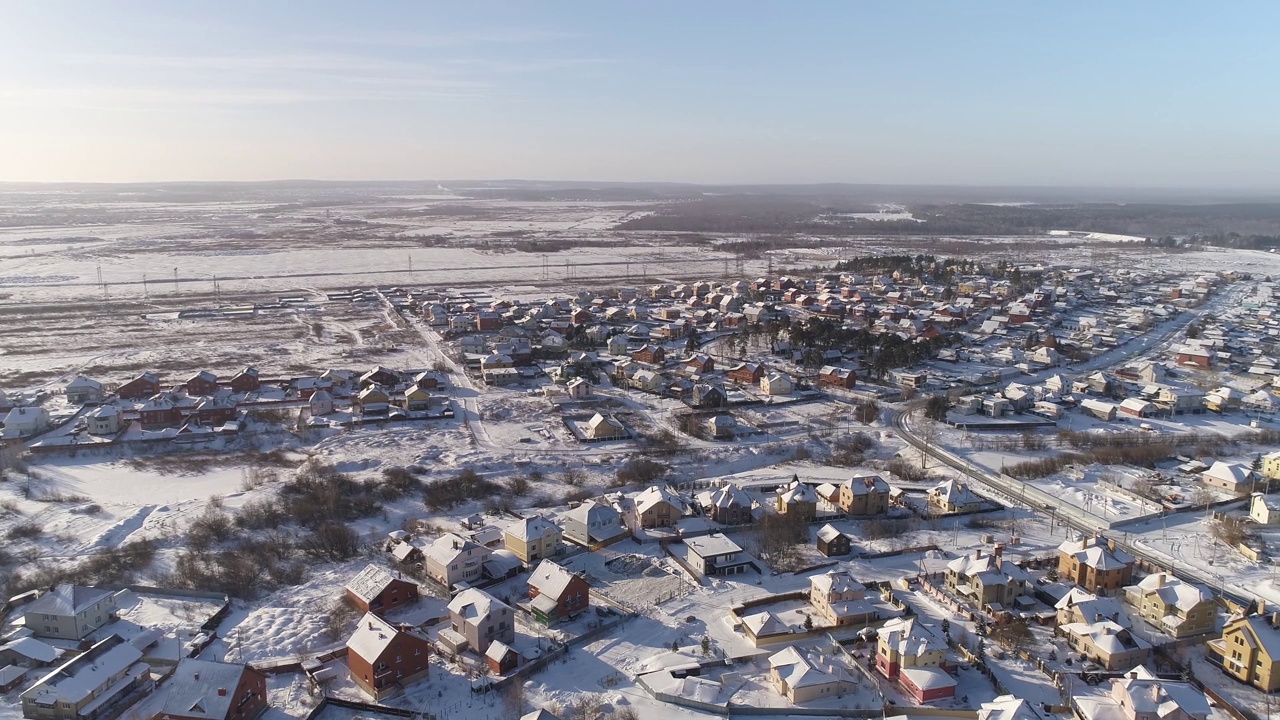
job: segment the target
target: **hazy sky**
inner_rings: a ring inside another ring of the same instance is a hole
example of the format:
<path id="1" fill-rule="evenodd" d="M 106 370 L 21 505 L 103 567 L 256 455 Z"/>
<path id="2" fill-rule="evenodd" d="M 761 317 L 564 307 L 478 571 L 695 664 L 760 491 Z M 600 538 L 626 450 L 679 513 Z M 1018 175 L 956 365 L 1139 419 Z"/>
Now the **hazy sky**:
<path id="1" fill-rule="evenodd" d="M 1275 36 L 1279 3 L 905 2 L 621 2 L 282 2 L 87 2 L 0 0 L 0 180 L 87 181 L 304 178 L 357 179 L 499 178 L 719 182 L 847 182 L 1280 188 L 1280 54 Z"/>

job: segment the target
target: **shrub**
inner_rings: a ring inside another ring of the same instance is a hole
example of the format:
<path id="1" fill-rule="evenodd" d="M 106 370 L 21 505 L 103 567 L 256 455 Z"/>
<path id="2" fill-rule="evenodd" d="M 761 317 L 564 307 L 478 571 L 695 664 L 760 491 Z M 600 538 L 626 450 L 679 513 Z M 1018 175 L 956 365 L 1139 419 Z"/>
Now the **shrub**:
<path id="1" fill-rule="evenodd" d="M 431 511 L 447 511 L 469 501 L 479 501 L 494 497 L 502 491 L 501 485 L 481 477 L 473 468 L 465 468 L 455 478 L 438 480 L 425 484 L 424 503 Z"/>
<path id="2" fill-rule="evenodd" d="M 343 560 L 355 556 L 359 550 L 359 536 L 347 525 L 337 522 L 327 522 L 318 527 L 304 543 L 303 548 L 306 553 L 314 558 L 331 561 Z"/>
<path id="3" fill-rule="evenodd" d="M 8 539 L 13 540 L 33 539 L 41 536 L 44 532 L 44 528 L 39 523 L 32 521 L 28 521 L 16 525 L 9 529 L 6 535 Z"/>
<path id="4" fill-rule="evenodd" d="M 241 507 L 234 520 L 237 527 L 252 530 L 263 530 L 279 526 L 286 520 L 286 515 L 278 502 L 271 498 L 262 498 L 248 501 Z"/>
<path id="5" fill-rule="evenodd" d="M 635 485 L 646 485 L 651 484 L 663 478 L 670 470 L 669 466 L 641 456 L 633 456 L 616 471 L 616 486 Z"/>

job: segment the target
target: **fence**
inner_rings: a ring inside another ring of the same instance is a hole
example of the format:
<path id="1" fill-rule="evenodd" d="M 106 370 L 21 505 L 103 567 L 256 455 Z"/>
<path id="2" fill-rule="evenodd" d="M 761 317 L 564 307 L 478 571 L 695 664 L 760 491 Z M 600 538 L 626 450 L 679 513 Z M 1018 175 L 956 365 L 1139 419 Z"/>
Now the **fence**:
<path id="1" fill-rule="evenodd" d="M 434 720 L 436 716 L 431 713 L 422 713 L 404 709 L 369 703 L 360 702 L 330 697 L 325 696 L 307 715 L 305 720 L 313 720 L 321 714 L 327 706 L 332 705 L 336 707 L 370 713 L 401 718 L 417 718 L 423 720 Z"/>

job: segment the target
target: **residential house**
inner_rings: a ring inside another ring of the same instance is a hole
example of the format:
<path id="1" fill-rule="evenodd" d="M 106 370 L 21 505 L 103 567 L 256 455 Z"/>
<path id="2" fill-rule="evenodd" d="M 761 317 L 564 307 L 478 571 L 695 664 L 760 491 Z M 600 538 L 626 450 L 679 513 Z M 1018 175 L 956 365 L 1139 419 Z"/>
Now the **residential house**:
<path id="1" fill-rule="evenodd" d="M 608 415 L 597 413 L 587 422 L 586 435 L 590 440 L 608 440 L 625 439 L 630 435 L 621 422 L 611 414 Z"/>
<path id="2" fill-rule="evenodd" d="M 1120 403 L 1118 407 L 1118 414 L 1129 417 L 1140 418 L 1148 418 L 1153 416 L 1157 413 L 1158 409 L 1153 403 L 1139 398 L 1127 398 Z"/>
<path id="3" fill-rule="evenodd" d="M 1209 368 L 1213 361 L 1213 353 L 1209 350 L 1200 346 L 1184 345 L 1175 350 L 1176 362 L 1180 365 L 1189 365 L 1201 368 Z"/>
<path id="4" fill-rule="evenodd" d="M 703 353 L 698 353 L 681 362 L 682 366 L 687 372 L 698 374 L 706 374 L 714 371 L 715 367 L 714 359 Z"/>
<path id="5" fill-rule="evenodd" d="M 36 668 L 51 665 L 64 654 L 63 650 L 55 647 L 32 636 L 16 637 L 0 645 L 0 668 L 11 665 L 27 668 Z"/>
<path id="6" fill-rule="evenodd" d="M 965 484 L 952 479 L 943 482 L 928 491 L 927 497 L 929 505 L 942 513 L 951 514 L 975 512 L 985 507 L 985 501 L 977 495 Z"/>
<path id="7" fill-rule="evenodd" d="M 954 696 L 955 682 L 946 683 L 949 678 L 945 672 L 946 640 L 915 618 L 893 618 L 878 630 L 875 668 L 884 677 L 898 681 L 919 703 Z M 903 679 L 903 673 L 911 672 Z"/>
<path id="8" fill-rule="evenodd" d="M 700 408 L 714 408 L 723 407 L 728 404 L 726 392 L 721 385 L 710 383 L 696 383 L 692 391 L 692 406 Z"/>
<path id="9" fill-rule="evenodd" d="M 1088 623 L 1104 619 L 1108 619 L 1122 627 L 1131 627 L 1132 624 L 1121 600 L 1117 597 L 1101 596 L 1087 591 L 1074 585 L 1055 605 L 1056 622 L 1059 626 L 1075 623 Z"/>
<path id="10" fill-rule="evenodd" d="M 1150 655 L 1152 645 L 1130 629 L 1108 619 L 1091 622 L 1080 622 L 1059 626 L 1059 630 L 1063 633 L 1072 649 L 1108 670 L 1115 670 L 1130 667 L 1144 663 Z"/>
<path id="11" fill-rule="evenodd" d="M 1270 480 L 1280 479 L 1280 451 L 1274 451 L 1263 456 L 1262 475 Z"/>
<path id="12" fill-rule="evenodd" d="M 581 400 L 587 398 L 591 395 L 591 384 L 579 376 L 568 381 L 565 386 L 566 393 L 569 398 L 575 400 Z"/>
<path id="13" fill-rule="evenodd" d="M 1137 609 L 1143 619 L 1164 633 L 1176 638 L 1188 637 L 1216 630 L 1217 607 L 1212 595 L 1202 587 L 1186 582 L 1162 572 L 1150 574 L 1137 584 L 1125 588 L 1125 597 L 1128 603 Z"/>
<path id="14" fill-rule="evenodd" d="M 685 514 L 685 503 L 674 491 L 665 486 L 651 486 L 634 498 L 627 522 L 634 528 L 660 528 L 674 526 Z"/>
<path id="15" fill-rule="evenodd" d="M 1268 613 L 1265 605 L 1259 602 L 1257 614 L 1234 617 L 1224 625 L 1221 637 L 1210 641 L 1205 646 L 1206 657 L 1212 662 L 1222 668 L 1224 672 L 1239 681 L 1253 686 L 1268 694 L 1280 689 L 1280 617 L 1274 612 Z"/>
<path id="16" fill-rule="evenodd" d="M 142 662 L 143 652 L 119 635 L 111 634 L 74 658 L 63 663 L 20 694 L 23 717 L 32 720 L 93 720 L 106 717 L 116 717 L 136 701 L 150 693 L 154 686 L 150 678 L 150 667 Z"/>
<path id="17" fill-rule="evenodd" d="M 362 415 L 386 415 L 390 407 L 390 398 L 387 392 L 377 385 L 368 385 L 361 390 L 352 402 L 353 409 Z"/>
<path id="18" fill-rule="evenodd" d="M 114 619 L 116 608 L 114 593 L 108 590 L 71 584 L 59 584 L 22 608 L 25 627 L 38 637 L 72 640 L 83 640 L 91 633 Z"/>
<path id="19" fill-rule="evenodd" d="M 184 384 L 187 394 L 194 397 L 199 396 L 211 395 L 216 392 L 218 385 L 218 377 L 211 372 L 203 370 L 190 377 Z"/>
<path id="20" fill-rule="evenodd" d="M 857 475 L 839 484 L 838 506 L 846 515 L 861 516 L 883 515 L 888 510 L 891 487 L 880 475 Z"/>
<path id="21" fill-rule="evenodd" d="M 314 392 L 309 399 L 309 410 L 312 417 L 317 417 L 330 414 L 334 411 L 334 403 L 332 395 L 326 390 L 321 389 Z"/>
<path id="22" fill-rule="evenodd" d="M 513 522 L 505 528 L 503 536 L 505 549 L 511 552 L 526 565 L 531 565 L 557 554 L 562 535 L 559 527 L 539 514 Z"/>
<path id="23" fill-rule="evenodd" d="M 1096 535 L 1065 541 L 1059 547 L 1058 574 L 1062 579 L 1076 584 L 1087 590 L 1100 594 L 1117 591 L 1131 583 L 1135 559 L 1116 544 L 1114 540 Z"/>
<path id="24" fill-rule="evenodd" d="M 459 593 L 448 605 L 452 631 L 465 639 L 466 645 L 478 654 L 483 655 L 492 641 L 500 641 L 509 645 L 515 641 L 515 626 L 512 608 L 496 598 L 481 590 L 473 588 L 469 588 Z"/>
<path id="25" fill-rule="evenodd" d="M 105 396 L 103 385 L 98 381 L 78 375 L 65 386 L 64 392 L 67 403 L 81 405 L 101 402 Z"/>
<path id="26" fill-rule="evenodd" d="M 1280 524 L 1280 501 L 1256 491 L 1252 496 L 1249 514 L 1250 519 L 1261 525 L 1275 525 Z"/>
<path id="27" fill-rule="evenodd" d="M 1246 467 L 1237 463 L 1230 463 L 1222 461 L 1215 461 L 1212 466 L 1203 472 L 1200 477 L 1202 482 L 1209 487 L 1219 488 L 1238 496 L 1246 494 L 1252 490 L 1254 479 L 1253 473 Z"/>
<path id="28" fill-rule="evenodd" d="M 366 613 L 347 642 L 347 662 L 351 680 L 366 693 L 376 700 L 395 693 L 405 686 L 428 675 L 431 646 L 429 639 L 415 631 L 401 629 L 372 613 Z"/>
<path id="29" fill-rule="evenodd" d="M 1118 406 L 1114 404 L 1097 400 L 1091 398 L 1087 398 L 1080 402 L 1079 406 L 1082 411 L 1099 419 L 1105 421 L 1114 421 L 1118 413 Z"/>
<path id="30" fill-rule="evenodd" d="M 230 382 L 230 387 L 232 391 L 239 393 L 257 392 L 261 386 L 258 369 L 251 367 L 246 367 L 245 369 L 233 376 Z"/>
<path id="31" fill-rule="evenodd" d="M 595 548 L 603 546 L 626 535 L 620 513 L 609 504 L 592 499 L 587 499 L 564 516 L 564 538 L 587 548 Z"/>
<path id="32" fill-rule="evenodd" d="M 738 429 L 738 425 L 736 420 L 732 415 L 726 414 L 717 414 L 705 420 L 704 425 L 706 431 L 711 438 L 718 440 L 731 440 L 736 436 Z"/>
<path id="33" fill-rule="evenodd" d="M 569 619 L 588 609 L 590 605 L 590 589 L 584 578 L 550 560 L 542 560 L 532 573 L 528 582 L 528 589 L 533 614 L 539 621 L 549 625 L 564 619 Z"/>
<path id="34" fill-rule="evenodd" d="M 764 394 L 771 396 L 789 395 L 794 390 L 794 383 L 788 375 L 776 371 L 766 374 L 759 382 L 759 387 Z"/>
<path id="35" fill-rule="evenodd" d="M 700 493 L 696 498 L 706 515 L 716 522 L 725 525 L 741 525 L 751 522 L 753 502 L 748 494 L 738 485 L 726 482 L 717 488 Z"/>
<path id="36" fill-rule="evenodd" d="M 795 515 L 805 522 L 811 521 L 816 517 L 818 497 L 815 488 L 794 478 L 791 482 L 777 489 L 777 511 L 782 514 Z"/>
<path id="37" fill-rule="evenodd" d="M 809 605 L 822 620 L 825 627 L 833 627 L 868 624 L 878 619 L 879 611 L 875 605 L 866 599 L 865 587 L 860 583 L 846 570 L 833 570 L 810 577 Z"/>
<path id="38" fill-rule="evenodd" d="M 729 369 L 727 375 L 728 381 L 746 385 L 758 385 L 765 374 L 765 368 L 763 364 L 745 362 L 737 365 Z"/>
<path id="39" fill-rule="evenodd" d="M 1002 561 L 1002 545 L 997 545 L 992 554 L 984 554 L 980 548 L 969 554 L 962 555 L 946 565 L 945 582 L 947 589 L 954 594 L 971 602 L 980 609 L 998 612 L 1010 609 L 1015 600 L 1031 591 L 1031 577 L 1014 563 Z"/>
<path id="40" fill-rule="evenodd" d="M 1190 683 L 1163 679 L 1150 672 L 1145 666 L 1138 665 L 1122 677 L 1110 679 L 1111 689 L 1106 695 L 1089 694 L 1072 697 L 1072 704 L 1080 720 L 1207 720 L 1212 712 L 1206 694 Z"/>
<path id="41" fill-rule="evenodd" d="M 355 608 L 362 612 L 383 615 L 388 611 L 414 603 L 419 599 L 419 589 L 416 583 L 396 577 L 386 570 L 371 563 L 345 585 L 346 596 Z"/>
<path id="42" fill-rule="evenodd" d="M 1191 414 L 1203 414 L 1206 410 L 1204 403 L 1205 392 L 1195 388 L 1162 386 L 1159 390 L 1155 402 L 1164 411 L 1172 415 Z"/>
<path id="43" fill-rule="evenodd" d="M 474 583 L 482 577 L 483 564 L 492 553 L 491 549 L 453 533 L 448 533 L 433 542 L 422 550 L 427 575 L 448 589 L 462 583 Z"/>
<path id="44" fill-rule="evenodd" d="M 849 555 L 851 551 L 851 541 L 848 535 L 829 524 L 825 524 L 816 534 L 816 545 L 819 552 L 825 556 L 830 557 Z"/>
<path id="45" fill-rule="evenodd" d="M 995 698 L 991 701 L 982 703 L 978 711 L 978 720 L 1040 720 L 1040 717 L 1025 699 L 1016 697 L 1012 695 L 1003 695 Z"/>
<path id="46" fill-rule="evenodd" d="M 426 389 L 414 384 L 413 386 L 405 390 L 403 398 L 401 402 L 401 407 L 408 412 L 418 412 L 427 411 L 430 406 L 430 394 Z"/>
<path id="47" fill-rule="evenodd" d="M 152 720 L 252 720 L 260 715 L 268 706 L 266 674 L 248 665 L 184 658 L 179 661 L 172 675 L 165 683 L 168 693 L 164 704 Z"/>
<path id="48" fill-rule="evenodd" d="M 819 371 L 817 383 L 821 386 L 842 388 L 845 389 L 853 389 L 856 385 L 857 376 L 854 370 L 846 368 L 828 365 L 822 367 Z"/>
<path id="49" fill-rule="evenodd" d="M 147 372 L 120 386 L 117 390 L 118 397 L 125 399 L 139 399 L 148 398 L 160 392 L 160 380 L 158 374 Z"/>
<path id="50" fill-rule="evenodd" d="M 688 551 L 686 558 L 694 571 L 706 576 L 731 575 L 743 573 L 752 563 L 749 557 L 745 556 L 741 547 L 723 534 L 713 534 L 686 538 L 684 543 Z"/>
<path id="51" fill-rule="evenodd" d="M 646 344 L 632 353 L 631 357 L 633 361 L 654 365 L 659 365 L 665 362 L 665 350 L 660 346 L 650 344 Z"/>
<path id="52" fill-rule="evenodd" d="M 777 691 L 794 704 L 809 702 L 839 696 L 852 687 L 852 681 L 847 672 L 831 663 L 816 657 L 808 656 L 795 647 L 789 647 L 769 657 L 770 671 L 769 676 Z"/>
<path id="53" fill-rule="evenodd" d="M 49 414 L 43 407 L 16 407 L 9 410 L 3 417 L 3 429 L 0 435 L 3 439 L 10 440 L 28 437 L 38 434 L 47 428 L 49 424 Z"/>

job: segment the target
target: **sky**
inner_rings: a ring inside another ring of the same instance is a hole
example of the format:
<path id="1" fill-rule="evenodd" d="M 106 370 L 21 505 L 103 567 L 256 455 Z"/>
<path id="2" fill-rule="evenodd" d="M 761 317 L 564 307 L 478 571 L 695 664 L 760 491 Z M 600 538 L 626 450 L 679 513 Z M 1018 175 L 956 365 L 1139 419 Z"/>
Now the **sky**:
<path id="1" fill-rule="evenodd" d="M 939 2 L 562 1 L 519 2 L 140 1 L 0 0 L 0 181 L 331 180 L 519 179 L 733 183 L 859 183 L 1280 189 L 1280 53 L 1275 40 L 1280 3 Z"/>

